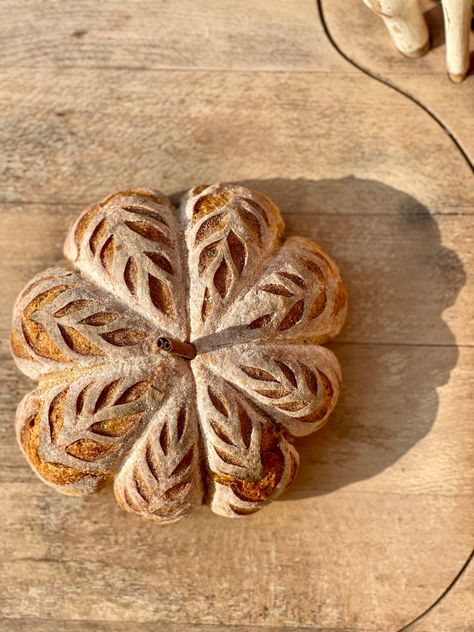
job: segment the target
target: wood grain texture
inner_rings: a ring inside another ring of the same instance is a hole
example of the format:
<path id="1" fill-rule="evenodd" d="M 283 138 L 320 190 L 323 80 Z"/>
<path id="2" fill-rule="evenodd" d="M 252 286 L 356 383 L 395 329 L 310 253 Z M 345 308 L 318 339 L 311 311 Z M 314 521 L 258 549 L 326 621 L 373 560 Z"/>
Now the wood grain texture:
<path id="1" fill-rule="evenodd" d="M 251 19 L 238 5 L 210 2 L 204 5 L 202 21 L 192 2 L 156 3 L 146 16 L 131 4 L 86 12 L 87 4 L 6 3 L 1 31 L 10 33 L 0 77 L 0 172 L 3 176 L 0 197 L 0 417 L 0 500 L 3 537 L 0 546 L 0 630 L 117 630 L 121 629 L 220 632 L 312 630 L 319 632 L 396 632 L 431 605 L 455 577 L 472 548 L 472 397 L 473 227 L 472 177 L 468 165 L 443 130 L 411 101 L 356 71 L 336 53 L 325 38 L 312 1 L 300 0 L 289 5 L 253 2 Z M 331 424 L 301 444 L 302 466 L 291 492 L 259 514 L 236 524 L 202 510 L 184 522 L 159 528 L 116 510 L 109 490 L 89 499 L 60 498 L 35 480 L 16 445 L 12 426 L 15 406 L 31 385 L 14 367 L 6 343 L 14 297 L 33 274 L 61 261 L 61 246 L 68 225 L 81 208 L 124 185 L 156 186 L 171 194 L 199 181 L 242 181 L 272 196 L 282 209 L 288 234 L 304 234 L 326 247 L 340 265 L 351 298 L 348 323 L 333 346 L 343 366 L 343 390 Z M 307 35 L 297 42 L 294 55 L 272 48 L 276 35 L 289 43 L 288 29 L 321 34 L 314 44 Z M 92 28 L 96 20 L 102 36 L 87 42 L 88 34 L 70 36 L 71 31 Z M 457 632 L 456 620 L 446 615 L 446 632 Z M 207 24 L 211 30 L 203 50 L 198 42 Z M 140 32 L 155 46 L 139 48 Z M 133 16 L 117 27 L 122 11 Z M 250 44 L 237 29 L 252 33 Z M 110 50 L 118 57 L 108 64 Z M 125 28 L 125 40 L 116 37 Z"/>
<path id="2" fill-rule="evenodd" d="M 10 67 L 87 67 L 143 69 L 172 68 L 199 69 L 302 70 L 315 69 L 319 48 L 327 45 L 322 26 L 315 18 L 313 2 L 299 0 L 295 3 L 280 3 L 277 9 L 267 0 L 240 0 L 238 8 L 232 0 L 202 0 L 198 3 L 188 0 L 173 2 L 138 0 L 118 4 L 113 0 L 104 0 L 98 5 L 92 0 L 82 0 L 62 6 L 56 1 L 45 4 L 40 0 L 29 0 L 20 7 L 14 0 L 2 0 L 3 19 L 0 28 L 4 45 L 0 54 L 0 65 Z M 323 72 L 338 69 L 339 61 L 336 52 L 326 49 Z"/>
<path id="3" fill-rule="evenodd" d="M 474 627 L 472 623 L 472 614 L 474 611 L 474 565 L 471 559 L 471 562 L 448 593 L 434 608 L 418 621 L 408 628 L 406 632 L 432 632 L 432 630 L 456 630 L 456 632 L 472 632 Z"/>
<path id="4" fill-rule="evenodd" d="M 474 77 L 471 73 L 462 84 L 454 85 L 448 78 L 446 64 L 445 29 L 441 5 L 434 0 L 421 0 L 422 10 L 430 32 L 431 48 L 426 55 L 417 59 L 407 59 L 398 52 L 391 41 L 382 21 L 360 2 L 353 3 L 349 11 L 345 0 L 321 0 L 327 26 L 337 45 L 354 62 L 388 83 L 393 85 L 410 95 L 434 113 L 458 140 L 472 161 L 474 156 Z M 474 50 L 474 34 L 470 31 L 470 51 Z"/>
<path id="5" fill-rule="evenodd" d="M 131 623 L 109 623 L 101 621 L 89 621 L 85 622 L 69 620 L 59 620 L 53 624 L 51 621 L 34 619 L 34 630 L 40 632 L 50 632 L 58 629 L 58 626 L 72 632 L 131 632 L 156 632 L 158 624 L 154 623 Z M 174 624 L 166 622 L 166 632 L 249 632 L 249 627 L 241 626 L 186 624 Z M 0 621 L 0 632 L 8 632 L 13 629 L 17 632 L 31 632 L 32 620 L 6 620 Z M 268 626 L 258 626 L 258 632 L 294 632 L 294 627 Z M 312 632 L 334 632 L 329 628 L 312 628 Z M 352 630 L 346 629 L 341 632 L 353 632 Z"/>
<path id="6" fill-rule="evenodd" d="M 97 200 L 127 184 L 141 186 L 159 180 L 162 191 L 186 190 L 189 183 L 282 177 L 318 179 L 354 177 L 373 179 L 402 190 L 432 211 L 443 213 L 449 206 L 463 211 L 473 203 L 469 168 L 446 134 L 426 114 L 402 96 L 364 76 L 323 75 L 318 81 L 304 73 L 237 73 L 165 71 L 133 72 L 121 70 L 53 70 L 7 69 L 0 72 L 3 89 L 0 98 L 3 120 L 0 137 L 3 149 L 1 173 L 5 183 L 0 200 L 76 204 Z M 150 125 L 159 126 L 160 138 L 150 132 Z M 342 93 L 345 98 L 336 109 L 334 103 Z M 425 139 L 430 137 L 430 152 L 423 147 Z M 449 154 L 449 162 L 438 158 Z M 304 120 L 304 134 L 299 127 Z"/>

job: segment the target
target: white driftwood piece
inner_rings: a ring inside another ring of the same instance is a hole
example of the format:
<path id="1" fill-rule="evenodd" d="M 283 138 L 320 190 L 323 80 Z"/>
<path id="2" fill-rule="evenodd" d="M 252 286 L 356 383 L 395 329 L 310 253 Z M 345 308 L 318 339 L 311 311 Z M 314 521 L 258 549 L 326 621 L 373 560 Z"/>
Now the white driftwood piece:
<path id="1" fill-rule="evenodd" d="M 443 6 L 446 40 L 446 55 L 448 75 L 452 81 L 457 83 L 463 81 L 468 73 L 470 60 L 469 51 L 469 36 L 472 6 L 472 0 L 443 0 L 442 6 Z"/>
<path id="2" fill-rule="evenodd" d="M 424 55 L 429 49 L 429 34 L 427 26 L 420 8 L 418 0 L 363 0 L 366 5 L 376 14 L 382 18 L 387 28 L 396 47 L 400 53 L 409 58 L 415 58 Z"/>

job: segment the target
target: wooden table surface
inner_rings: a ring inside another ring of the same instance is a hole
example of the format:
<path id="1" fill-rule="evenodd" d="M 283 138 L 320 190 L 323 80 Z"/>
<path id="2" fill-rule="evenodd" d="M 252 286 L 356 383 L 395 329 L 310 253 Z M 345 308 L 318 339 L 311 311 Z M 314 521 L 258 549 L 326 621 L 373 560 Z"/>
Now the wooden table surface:
<path id="1" fill-rule="evenodd" d="M 474 76 L 455 86 L 445 77 L 439 15 L 433 2 L 424 3 L 438 35 L 435 50 L 422 60 L 407 61 L 393 54 L 381 22 L 359 2 L 336 0 L 277 2 L 270 0 L 123 0 L 75 0 L 67 3 L 51 0 L 1 0 L 0 47 L 0 383 L 0 630 L 49 631 L 290 632 L 297 630 L 324 632 L 473 632 L 472 565 L 466 564 L 473 545 L 472 497 L 474 337 L 474 197 L 471 165 L 474 134 Z M 206 181 L 243 181 L 272 196 L 283 211 L 288 234 L 304 234 L 326 247 L 340 265 L 351 300 L 347 325 L 332 346 L 341 360 L 344 377 L 342 396 L 330 423 L 317 434 L 299 442 L 303 464 L 293 488 L 271 506 L 247 519 L 228 521 L 203 508 L 179 523 L 158 528 L 119 511 L 108 489 L 94 497 L 81 499 L 59 496 L 36 479 L 18 450 L 12 426 L 16 404 L 33 385 L 13 366 L 7 342 L 13 300 L 32 275 L 61 260 L 62 241 L 69 222 L 82 207 L 125 185 L 151 186 L 172 193 Z"/>

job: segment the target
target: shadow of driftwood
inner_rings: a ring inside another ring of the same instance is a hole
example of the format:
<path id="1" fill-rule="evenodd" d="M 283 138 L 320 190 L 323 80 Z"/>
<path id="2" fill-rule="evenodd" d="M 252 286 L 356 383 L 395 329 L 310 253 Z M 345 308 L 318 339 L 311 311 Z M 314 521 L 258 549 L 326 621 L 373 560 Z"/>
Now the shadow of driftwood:
<path id="1" fill-rule="evenodd" d="M 318 495 L 376 475 L 395 462 L 428 433 L 436 418 L 438 403 L 436 389 L 447 382 L 458 356 L 453 335 L 441 317 L 444 310 L 454 302 L 465 280 L 462 264 L 454 252 L 442 246 L 438 226 L 429 211 L 409 195 L 381 183 L 351 177 L 338 180 L 274 180 L 252 181 L 245 183 L 270 196 L 282 209 L 288 234 L 303 234 L 317 241 L 331 253 L 339 265 L 348 290 L 350 307 L 347 323 L 337 340 L 331 344 L 342 365 L 344 380 L 340 399 L 330 422 L 319 432 L 298 442 L 301 459 L 300 473 L 285 499 L 293 499 Z"/>
<path id="2" fill-rule="evenodd" d="M 438 4 L 424 12 L 424 16 L 430 35 L 430 44 L 432 50 L 441 46 L 445 43 L 445 28 L 443 14 L 443 10 L 440 4 Z"/>

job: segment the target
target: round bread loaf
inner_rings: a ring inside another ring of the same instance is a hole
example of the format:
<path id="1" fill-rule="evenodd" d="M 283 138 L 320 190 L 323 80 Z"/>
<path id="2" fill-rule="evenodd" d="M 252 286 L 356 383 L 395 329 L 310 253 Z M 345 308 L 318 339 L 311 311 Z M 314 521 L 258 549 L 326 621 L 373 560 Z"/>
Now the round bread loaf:
<path id="1" fill-rule="evenodd" d="M 309 434 L 322 426 L 334 407 L 342 378 L 336 356 L 320 345 L 338 333 L 346 316 L 346 294 L 335 263 L 316 244 L 300 236 L 282 240 L 283 222 L 277 207 L 263 195 L 240 186 L 202 185 L 185 194 L 178 209 L 160 192 L 145 189 L 121 190 L 83 212 L 68 232 L 64 253 L 73 266 L 49 269 L 35 277 L 20 295 L 15 306 L 11 346 L 18 367 L 39 385 L 22 400 L 17 411 L 17 434 L 24 454 L 39 476 L 64 494 L 92 494 L 113 478 L 116 500 L 123 509 L 158 522 L 175 521 L 203 503 L 209 503 L 214 512 L 231 517 L 247 516 L 279 496 L 295 478 L 299 462 L 292 438 Z"/>

